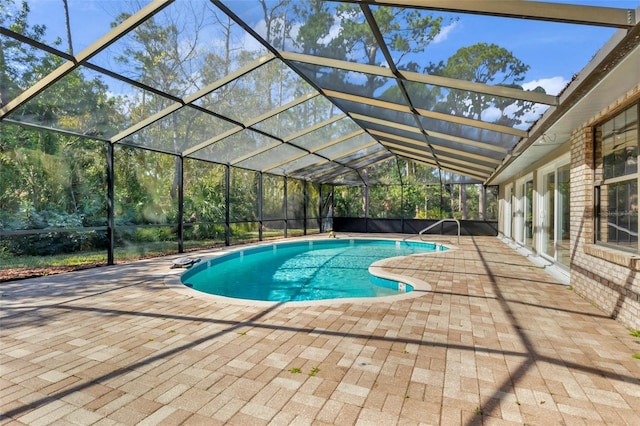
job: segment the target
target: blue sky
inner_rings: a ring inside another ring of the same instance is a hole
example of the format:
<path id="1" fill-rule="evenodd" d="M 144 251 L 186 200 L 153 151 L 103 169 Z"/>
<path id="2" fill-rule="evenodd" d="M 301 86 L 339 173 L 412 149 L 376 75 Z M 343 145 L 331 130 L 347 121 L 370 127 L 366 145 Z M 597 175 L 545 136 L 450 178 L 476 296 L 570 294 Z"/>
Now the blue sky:
<path id="1" fill-rule="evenodd" d="M 549 93 L 557 92 L 570 80 L 572 76 L 583 68 L 598 50 L 613 34 L 614 30 L 606 28 L 468 15 L 459 15 L 460 19 L 444 29 L 440 39 L 431 44 L 419 61 L 424 64 L 445 60 L 459 48 L 479 42 L 495 43 L 513 52 L 515 56 L 531 66 L 526 81 L 535 87 L 535 82 L 544 82 Z M 107 1 L 69 0 L 75 52 L 81 51 L 108 31 L 119 10 L 131 7 L 132 2 L 116 0 Z M 46 39 L 50 42 L 58 36 L 64 40 L 61 49 L 66 51 L 66 38 L 62 0 L 30 0 L 32 23 L 46 24 L 48 29 Z M 602 5 L 635 9 L 640 5 L 640 1 L 634 0 L 603 1 L 579 2 L 591 5 Z M 228 2 L 233 10 L 246 10 L 256 7 L 256 2 L 249 0 L 237 0 Z M 183 3 L 190 0 L 177 0 Z M 260 25 L 256 21 L 251 25 Z"/>

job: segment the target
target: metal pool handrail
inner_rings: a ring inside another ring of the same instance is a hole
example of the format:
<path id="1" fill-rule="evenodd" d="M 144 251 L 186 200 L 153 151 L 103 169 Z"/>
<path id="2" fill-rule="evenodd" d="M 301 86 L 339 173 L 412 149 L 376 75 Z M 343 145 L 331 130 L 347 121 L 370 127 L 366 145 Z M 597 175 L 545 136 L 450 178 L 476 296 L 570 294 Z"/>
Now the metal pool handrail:
<path id="1" fill-rule="evenodd" d="M 427 231 L 431 229 L 444 222 L 456 222 L 458 229 L 458 245 L 460 242 L 460 221 L 454 218 L 445 218 L 447 219 L 442 219 L 420 231 L 418 235 L 420 236 L 421 240 L 423 240 L 422 235 Z"/>

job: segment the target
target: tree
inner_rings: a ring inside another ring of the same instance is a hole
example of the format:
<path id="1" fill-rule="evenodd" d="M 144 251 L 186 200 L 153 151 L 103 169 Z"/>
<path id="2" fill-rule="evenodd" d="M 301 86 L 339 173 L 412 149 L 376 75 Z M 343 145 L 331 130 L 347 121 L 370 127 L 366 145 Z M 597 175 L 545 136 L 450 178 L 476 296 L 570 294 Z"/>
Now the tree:
<path id="1" fill-rule="evenodd" d="M 479 83 L 522 89 L 521 84 L 524 80 L 529 67 L 516 57 L 508 50 L 495 44 L 479 43 L 461 48 L 445 62 L 432 63 L 424 70 L 430 74 Z M 439 102 L 435 105 L 434 110 L 454 115 L 462 116 L 478 120 L 486 119 L 484 114 L 492 108 L 499 111 L 499 115 L 493 122 L 510 127 L 523 125 L 522 117 L 534 107 L 533 103 L 520 100 L 449 88 L 444 96 L 440 89 L 436 89 L 438 93 Z M 467 218 L 469 212 L 475 217 L 479 214 L 477 204 L 477 188 L 473 195 L 468 193 L 476 187 L 462 184 L 458 193 L 458 201 L 453 195 L 450 199 L 453 212 L 456 204 L 461 211 L 461 218 Z M 486 135 L 492 131 L 479 128 L 475 130 L 475 134 L 464 133 L 461 126 L 442 123 L 444 133 L 482 140 L 495 140 L 495 136 Z M 545 92 L 541 87 L 534 90 Z"/>
<path id="2" fill-rule="evenodd" d="M 426 67 L 425 71 L 430 74 L 479 83 L 503 86 L 522 89 L 521 84 L 530 66 L 525 64 L 506 49 L 495 44 L 478 43 L 471 46 L 461 48 L 445 62 L 433 63 Z M 497 108 L 500 112 L 500 117 L 495 121 L 504 125 L 511 126 L 522 124 L 520 118 L 533 107 L 533 103 L 512 99 L 508 99 L 486 94 L 453 89 L 449 89 L 446 95 L 436 109 L 446 113 L 463 116 L 479 120 L 483 118 L 483 113 L 490 107 Z"/>
<path id="3" fill-rule="evenodd" d="M 0 127 L 0 204 L 3 226 L 15 228 L 80 226 L 106 222 L 106 205 L 104 189 L 104 174 L 102 145 L 93 141 L 42 130 L 34 130 L 3 123 Z M 69 74 L 41 94 L 12 112 L 11 118 L 41 125 L 74 130 L 80 129 L 88 134 L 99 134 L 107 129 L 115 113 L 114 102 L 107 97 L 107 87 L 97 78 L 90 80 L 78 71 Z M 23 91 L 63 63 L 62 59 L 50 53 L 41 53 L 25 44 L 7 37 L 0 40 L 0 75 L 3 103 L 17 93 Z M 44 25 L 28 25 L 29 6 L 25 1 L 15 8 L 13 2 L 0 0 L 0 24 L 41 43 L 47 30 Z M 53 46 L 61 44 L 58 39 Z"/>
<path id="4" fill-rule="evenodd" d="M 285 44 L 288 31 L 286 23 L 286 13 L 291 0 L 281 0 L 274 2 L 263 0 L 259 0 L 262 11 L 265 24 L 265 40 L 275 46 L 280 46 Z"/>
<path id="5" fill-rule="evenodd" d="M 65 24 L 67 36 L 68 44 L 68 48 L 67 53 L 73 55 L 74 51 L 73 50 L 72 35 L 71 31 L 70 18 L 69 13 L 68 0 L 63 0 L 64 9 L 65 13 Z"/>
<path id="6" fill-rule="evenodd" d="M 426 46 L 439 34 L 443 18 L 424 15 L 421 11 L 396 7 L 378 7 L 372 11 L 374 19 L 387 46 L 394 57 L 396 64 L 402 63 L 404 57 L 409 54 L 415 54 L 423 52 Z M 379 46 L 366 21 L 359 19 L 362 17 L 359 6 L 347 3 L 338 5 L 337 14 L 341 27 L 340 36 L 334 41 L 333 45 L 341 48 L 348 55 L 356 59 L 360 56 L 360 60 L 370 65 L 380 65 Z"/>
<path id="7" fill-rule="evenodd" d="M 300 24 L 296 39 L 297 47 L 302 48 L 303 53 L 320 55 L 372 65 L 387 66 L 386 61 L 380 54 L 380 48 L 358 5 L 349 3 L 342 3 L 334 8 L 321 1 L 311 1 L 302 6 L 294 7 L 294 17 Z M 413 54 L 420 54 L 440 31 L 443 18 L 429 15 L 417 10 L 395 7 L 377 7 L 372 12 L 378 27 L 397 64 L 402 64 L 405 58 Z M 365 75 L 366 81 L 363 86 L 348 81 L 346 72 L 342 70 L 333 70 L 325 76 L 319 74 L 318 78 L 331 79 L 331 86 L 336 87 L 336 79 L 344 84 L 346 92 L 354 84 L 358 85 L 365 96 L 373 96 L 376 90 L 382 85 L 384 80 L 374 75 Z"/>
<path id="8" fill-rule="evenodd" d="M 293 11 L 302 24 L 299 28 L 295 41 L 295 45 L 302 49 L 302 53 L 321 56 L 329 54 L 328 50 L 329 46 L 320 43 L 329 36 L 334 21 L 334 17 L 328 5 L 325 1 L 317 0 L 312 0 L 305 4 L 294 4 Z"/>
<path id="9" fill-rule="evenodd" d="M 334 186 L 334 208 L 335 210 L 334 215 L 337 217 L 364 217 L 364 188 L 359 186 Z"/>
<path id="10" fill-rule="evenodd" d="M 151 18 L 140 24 L 132 34 L 130 41 L 116 58 L 119 63 L 128 67 L 132 73 L 131 77 L 144 84 L 168 94 L 182 97 L 202 87 L 202 66 L 199 48 L 200 44 L 199 36 L 205 24 L 205 9 L 196 9 L 192 6 L 188 8 L 182 8 L 179 14 L 174 7 L 171 13 L 165 13 Z M 184 108 L 180 115 L 173 113 L 169 119 L 158 123 L 153 129 L 147 131 L 152 142 L 158 144 L 170 135 L 171 152 L 181 153 L 193 136 L 192 131 L 198 127 L 194 122 L 199 115 L 196 111 Z M 162 110 L 172 103 L 169 99 L 156 96 L 148 98 L 144 96 L 131 106 L 137 116 L 142 118 Z M 180 175 L 179 170 L 179 158 L 175 156 L 173 179 L 170 189 L 171 200 L 177 200 Z M 112 25 L 116 26 L 128 18 L 130 14 L 122 13 Z"/>
<path id="11" fill-rule="evenodd" d="M 5 105 L 19 93 L 29 87 L 39 78 L 38 68 L 34 66 L 40 62 L 36 49 L 14 39 L 2 37 L 0 41 L 0 106 Z M 15 3 L 11 0 L 0 0 L 0 26 L 7 28 L 14 32 L 40 42 L 47 28 L 43 25 L 28 26 L 28 18 L 30 9 L 26 0 L 21 2 L 19 8 L 15 9 Z"/>

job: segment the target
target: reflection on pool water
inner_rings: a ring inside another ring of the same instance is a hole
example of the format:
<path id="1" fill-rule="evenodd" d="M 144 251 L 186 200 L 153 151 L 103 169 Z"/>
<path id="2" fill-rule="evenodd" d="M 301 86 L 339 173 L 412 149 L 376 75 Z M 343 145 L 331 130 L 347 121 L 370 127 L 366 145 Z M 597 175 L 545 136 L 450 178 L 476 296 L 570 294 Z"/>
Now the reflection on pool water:
<path id="1" fill-rule="evenodd" d="M 202 263 L 183 274 L 181 278 L 182 283 L 200 292 L 241 299 L 272 301 L 302 301 L 341 298 L 374 297 L 393 295 L 413 290 L 409 285 L 372 276 L 367 269 L 374 262 L 385 258 L 446 250 L 446 247 L 430 243 L 384 240 L 350 239 L 346 240 L 319 240 L 274 244 L 239 250 Z"/>

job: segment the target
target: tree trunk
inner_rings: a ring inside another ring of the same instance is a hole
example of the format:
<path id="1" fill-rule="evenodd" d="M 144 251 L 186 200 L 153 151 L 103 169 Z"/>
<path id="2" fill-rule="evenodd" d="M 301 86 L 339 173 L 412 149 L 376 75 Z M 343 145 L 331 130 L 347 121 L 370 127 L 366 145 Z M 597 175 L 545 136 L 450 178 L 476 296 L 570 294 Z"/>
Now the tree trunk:
<path id="1" fill-rule="evenodd" d="M 63 2 L 65 13 L 65 19 L 66 27 L 68 42 L 68 53 L 73 56 L 73 49 L 71 32 L 70 23 L 69 11 L 68 4 L 68 0 L 63 0 Z"/>

